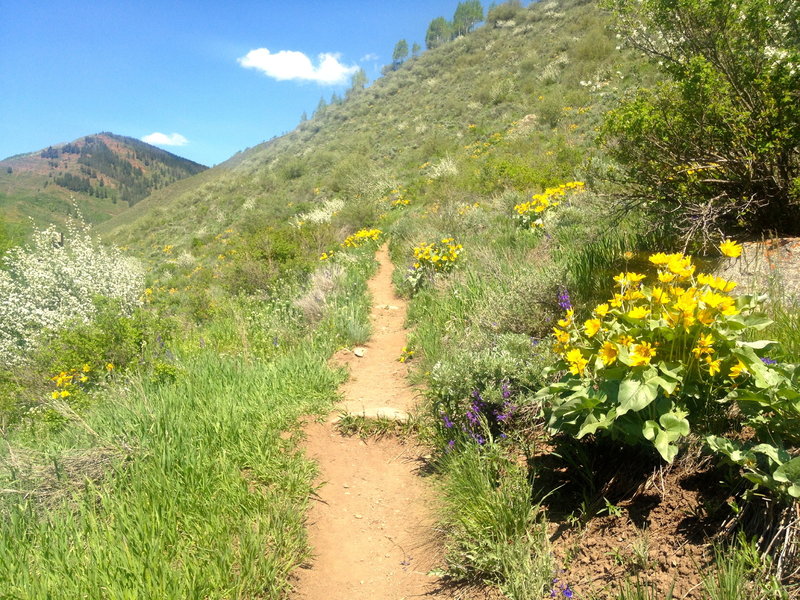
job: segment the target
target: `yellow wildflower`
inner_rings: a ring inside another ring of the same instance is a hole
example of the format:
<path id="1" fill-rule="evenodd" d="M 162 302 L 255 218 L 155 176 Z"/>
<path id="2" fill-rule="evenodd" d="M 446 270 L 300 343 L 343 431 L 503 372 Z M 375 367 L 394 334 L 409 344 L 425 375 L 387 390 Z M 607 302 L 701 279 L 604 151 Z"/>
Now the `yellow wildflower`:
<path id="1" fill-rule="evenodd" d="M 639 306 L 634 308 L 628 312 L 628 317 L 635 319 L 642 319 L 650 314 L 650 310 L 643 306 Z"/>
<path id="2" fill-rule="evenodd" d="M 575 375 L 580 375 L 585 369 L 588 362 L 583 356 L 580 349 L 574 348 L 567 352 L 566 357 L 567 360 L 570 364 L 570 372 Z"/>
<path id="3" fill-rule="evenodd" d="M 557 341 L 563 344 L 565 344 L 569 342 L 570 337 L 569 333 L 563 330 L 557 328 L 553 328 L 554 334 L 553 334 Z"/>
<path id="4" fill-rule="evenodd" d="M 729 257 L 736 258 L 740 256 L 743 248 L 742 245 L 732 240 L 725 240 L 720 244 L 719 248 L 723 255 Z"/>
<path id="5" fill-rule="evenodd" d="M 598 319 L 590 319 L 585 321 L 584 326 L 584 330 L 587 336 L 588 337 L 592 337 L 600 330 L 601 326 L 601 321 Z"/>
<path id="6" fill-rule="evenodd" d="M 628 346 L 634 342 L 634 338 L 628 335 L 621 335 L 618 339 L 619 344 L 620 344 L 624 346 Z"/>
<path id="7" fill-rule="evenodd" d="M 606 341 L 600 349 L 599 348 L 598 354 L 606 367 L 614 363 L 617 359 L 618 351 L 616 347 L 612 342 Z"/>
<path id="8" fill-rule="evenodd" d="M 606 316 L 609 310 L 609 305 L 606 303 L 602 303 L 595 307 L 594 311 L 597 315 L 601 317 L 601 318 Z"/>
<path id="9" fill-rule="evenodd" d="M 721 359 L 712 360 L 710 356 L 705 356 L 705 362 L 707 363 L 709 370 L 709 375 L 713 376 L 720 372 L 721 368 Z"/>
<path id="10" fill-rule="evenodd" d="M 574 313 L 574 309 L 568 309 L 566 312 L 565 318 L 558 321 L 558 325 L 563 328 L 569 327 L 572 323 Z"/>
<path id="11" fill-rule="evenodd" d="M 648 341 L 643 341 L 635 346 L 633 352 L 631 355 L 631 366 L 641 366 L 649 364 L 652 358 L 656 355 L 656 351 Z"/>
<path id="12" fill-rule="evenodd" d="M 660 252 L 650 256 L 649 259 L 650 262 L 656 265 L 666 265 L 669 261 L 669 256 L 662 252 Z"/>
<path id="13" fill-rule="evenodd" d="M 106 370 L 110 372 L 111 371 L 115 368 L 114 364 L 110 362 L 106 364 Z"/>
<path id="14" fill-rule="evenodd" d="M 748 370 L 745 364 L 740 360 L 738 360 L 736 365 L 732 366 L 730 370 L 729 375 L 731 378 L 735 378 L 739 376 L 743 373 L 747 373 Z"/>

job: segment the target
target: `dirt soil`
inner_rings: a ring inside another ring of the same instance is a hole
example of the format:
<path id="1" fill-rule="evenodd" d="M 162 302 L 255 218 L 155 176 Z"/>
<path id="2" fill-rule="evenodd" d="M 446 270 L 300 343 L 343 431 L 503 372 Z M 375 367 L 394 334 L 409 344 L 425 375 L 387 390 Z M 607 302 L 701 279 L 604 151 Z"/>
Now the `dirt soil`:
<path id="1" fill-rule="evenodd" d="M 378 251 L 379 271 L 369 282 L 369 290 L 373 298 L 372 321 L 373 335 L 360 358 L 351 351 L 340 351 L 333 359 L 350 367 L 350 377 L 340 390 L 345 399 L 324 423 L 309 423 L 305 426 L 307 455 L 320 464 L 319 489 L 313 498 L 309 516 L 308 534 L 314 560 L 298 571 L 293 598 L 297 600 L 334 600 L 475 597 L 474 593 L 448 588 L 442 580 L 431 572 L 442 565 L 442 549 L 435 531 L 434 497 L 429 485 L 420 475 L 426 450 L 389 436 L 368 440 L 342 436 L 336 429 L 335 423 L 342 410 L 358 415 L 404 418 L 414 407 L 417 393 L 408 383 L 406 365 L 398 361 L 406 341 L 406 303 L 395 296 L 391 281 L 392 266 L 385 246 Z"/>

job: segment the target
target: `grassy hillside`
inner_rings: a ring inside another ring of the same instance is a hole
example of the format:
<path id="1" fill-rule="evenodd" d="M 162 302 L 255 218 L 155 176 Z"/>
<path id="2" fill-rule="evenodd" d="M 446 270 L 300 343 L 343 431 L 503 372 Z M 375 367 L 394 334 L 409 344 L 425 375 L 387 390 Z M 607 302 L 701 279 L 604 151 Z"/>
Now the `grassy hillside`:
<path id="1" fill-rule="evenodd" d="M 20 355 L 0 372 L 4 419 L 11 424 L 0 483 L 16 495 L 4 497 L 0 580 L 19 597 L 100 597 L 99 592 L 214 598 L 285 595 L 289 574 L 308 552 L 296 512 L 306 505 L 313 468 L 295 453 L 297 417 L 326 411 L 341 375 L 324 363 L 336 348 L 362 343 L 370 336 L 365 286 L 377 242 L 388 239 L 396 269 L 395 286 L 409 301 L 410 340 L 402 353 L 427 391 L 415 429 L 432 448 L 430 468 L 439 484 L 448 577 L 457 582 L 489 582 L 512 600 L 570 597 L 648 600 L 673 597 L 735 600 L 792 597 L 797 594 L 799 459 L 796 349 L 800 343 L 797 299 L 784 296 L 778 272 L 766 297 L 751 297 L 713 272 L 738 265 L 739 244 L 684 246 L 676 227 L 650 198 L 624 197 L 623 170 L 595 140 L 608 112 L 639 85 L 655 89 L 666 76 L 655 63 L 619 46 L 608 15 L 592 2 L 568 1 L 496 7 L 483 27 L 407 61 L 368 87 L 322 108 L 293 132 L 239 154 L 223 164 L 164 188 L 98 227 L 105 238 L 146 264 L 146 274 L 112 250 L 93 269 L 118 275 L 106 296 L 91 303 L 65 259 L 101 252 L 42 243 L 41 252 L 59 266 L 54 305 L 75 298 L 93 319 L 19 337 Z M 692 164 L 680 165 L 664 181 L 708 185 Z M 41 285 L 53 278 L 34 276 L 45 260 L 30 260 L 31 282 Z M 28 319 L 0 320 L 12 334 Z"/>
<path id="2" fill-rule="evenodd" d="M 29 217 L 36 225 L 43 226 L 55 221 L 61 223 L 78 208 L 87 222 L 98 223 L 120 213 L 154 191 L 175 181 L 203 171 L 205 167 L 135 139 L 108 133 L 82 137 L 67 144 L 58 144 L 36 152 L 14 156 L 0 161 L 0 214 L 6 223 L 20 224 L 27 229 Z"/>

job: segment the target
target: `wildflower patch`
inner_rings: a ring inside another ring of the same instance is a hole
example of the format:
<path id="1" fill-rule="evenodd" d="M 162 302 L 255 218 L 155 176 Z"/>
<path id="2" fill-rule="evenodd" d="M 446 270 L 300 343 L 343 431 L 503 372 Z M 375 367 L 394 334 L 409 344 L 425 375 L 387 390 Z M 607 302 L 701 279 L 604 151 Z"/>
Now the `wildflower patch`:
<path id="1" fill-rule="evenodd" d="M 530 201 L 518 204 L 514 206 L 514 217 L 521 226 L 525 228 L 530 228 L 543 227 L 545 215 L 551 210 L 561 204 L 562 199 L 570 193 L 579 193 L 584 191 L 585 185 L 583 182 L 573 181 L 555 187 L 547 188 L 542 193 L 533 195 Z"/>
<path id="2" fill-rule="evenodd" d="M 623 271 L 614 277 L 615 287 L 611 298 L 595 307 L 588 319 L 578 319 L 570 307 L 552 331 L 560 361 L 551 371 L 565 373 L 561 380 L 540 390 L 550 430 L 570 433 L 579 438 L 593 434 L 606 434 L 629 443 L 652 445 L 666 461 L 672 462 L 678 451 L 677 442 L 695 428 L 704 428 L 710 448 L 744 467 L 746 479 L 794 497 L 800 496 L 800 473 L 782 444 L 796 443 L 800 417 L 800 407 L 796 402 L 797 365 L 777 365 L 765 354 L 775 343 L 766 340 L 748 341 L 771 322 L 758 311 L 759 301 L 751 296 L 732 297 L 736 283 L 708 274 L 698 273 L 691 257 L 680 254 L 655 253 L 648 259 L 658 269 L 655 276 Z M 733 402 L 746 425 L 757 433 L 752 443 L 718 437 L 706 424 L 726 417 Z M 725 241 L 720 249 L 727 256 L 738 256 L 736 242 Z"/>

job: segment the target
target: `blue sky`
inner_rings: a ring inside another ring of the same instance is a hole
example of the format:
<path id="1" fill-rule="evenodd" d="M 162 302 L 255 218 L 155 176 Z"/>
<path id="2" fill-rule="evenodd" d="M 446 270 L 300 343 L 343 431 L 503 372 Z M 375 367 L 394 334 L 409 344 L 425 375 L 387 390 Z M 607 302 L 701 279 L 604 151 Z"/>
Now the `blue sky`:
<path id="1" fill-rule="evenodd" d="M 349 84 L 330 83 L 338 76 L 347 81 L 354 67 L 363 67 L 371 80 L 379 76 L 381 66 L 390 62 L 395 43 L 402 38 L 422 45 L 429 21 L 440 15 L 450 19 L 459 0 L 345 1 L 236 1 L 104 0 L 78 1 L 9 0 L 0 4 L 0 159 L 102 131 L 142 138 L 160 132 L 154 139 L 165 149 L 209 166 L 224 161 L 236 152 L 293 129 L 304 111 L 311 115 L 322 96 L 329 100 L 333 91 L 342 94 Z"/>

